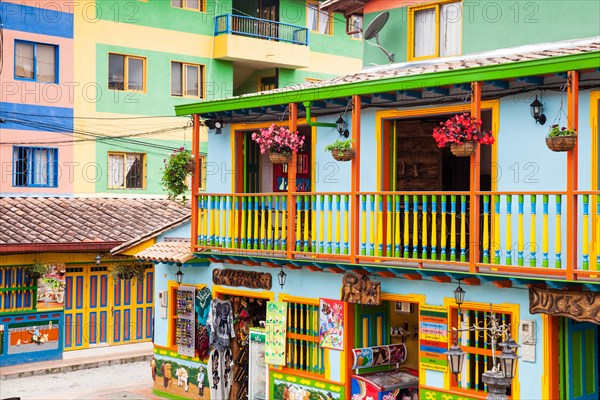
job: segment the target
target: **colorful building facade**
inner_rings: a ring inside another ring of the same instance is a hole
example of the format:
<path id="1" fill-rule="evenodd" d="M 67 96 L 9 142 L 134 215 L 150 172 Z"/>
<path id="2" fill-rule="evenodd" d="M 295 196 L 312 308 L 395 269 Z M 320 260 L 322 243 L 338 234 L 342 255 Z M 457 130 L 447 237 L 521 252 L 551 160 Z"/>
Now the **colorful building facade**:
<path id="1" fill-rule="evenodd" d="M 589 24 L 563 37 L 556 30 L 543 39 L 524 34 L 531 28 L 519 20 L 470 17 L 474 2 L 391 3 L 372 1 L 365 5 L 365 21 L 389 10 L 388 22 L 377 29 L 386 52 L 366 46 L 364 63 L 386 64 L 392 52 L 400 63 L 366 69 L 360 73 L 293 88 L 175 107 L 178 115 L 193 115 L 198 142 L 201 119 L 232 118 L 220 133 L 208 130 L 208 162 L 235 166 L 232 174 L 207 177 L 206 192 L 195 192 L 192 207 L 192 253 L 209 261 L 209 267 L 183 268 L 185 290 L 209 288 L 212 298 L 232 303 L 235 337 L 229 343 L 235 362 L 230 398 L 246 393 L 254 365 L 246 364 L 245 330 L 266 321 L 266 398 L 289 398 L 297 395 L 318 398 L 486 398 L 490 392 L 483 374 L 493 368 L 492 335 L 474 333 L 473 327 L 489 327 L 492 314 L 506 330 L 495 343 L 513 338 L 519 343 L 517 372 L 503 394 L 516 399 L 547 398 L 591 399 L 598 396 L 599 339 L 598 180 L 599 32 Z M 437 147 L 432 130 L 451 117 L 465 113 L 482 120 L 482 129 L 493 132 L 494 144 L 480 146 L 468 157 L 455 156 L 448 147 Z M 177 307 L 167 312 L 167 334 L 155 343 L 156 362 L 183 368 L 198 382 L 210 359 L 179 348 Z M 282 167 L 260 151 L 250 136 L 274 123 L 304 137 L 305 143 Z M 552 124 L 578 130 L 575 146 L 567 151 L 550 150 L 545 139 Z M 335 161 L 323 148 L 337 140 L 347 127 L 355 154 L 350 162 Z M 154 384 L 157 392 L 199 398 L 164 375 Z M 446 353 L 454 342 L 466 353 L 461 373 L 455 376 L 450 370 Z M 550 29 L 555 3 L 540 2 L 535 14 L 545 29 Z M 565 18 L 581 18 L 598 11 L 597 6 L 582 1 L 580 10 L 564 10 Z M 167 269 L 169 302 L 178 296 L 175 265 Z M 454 293 L 459 283 L 466 292 L 464 303 L 457 304 Z M 531 111 L 537 97 L 547 121 Z M 477 4 L 489 12 L 498 3 Z M 279 117 L 260 111 L 282 109 Z M 350 2 L 325 2 L 333 8 Z M 475 28 L 484 35 L 466 33 Z M 204 328 L 197 317 L 196 330 Z"/>

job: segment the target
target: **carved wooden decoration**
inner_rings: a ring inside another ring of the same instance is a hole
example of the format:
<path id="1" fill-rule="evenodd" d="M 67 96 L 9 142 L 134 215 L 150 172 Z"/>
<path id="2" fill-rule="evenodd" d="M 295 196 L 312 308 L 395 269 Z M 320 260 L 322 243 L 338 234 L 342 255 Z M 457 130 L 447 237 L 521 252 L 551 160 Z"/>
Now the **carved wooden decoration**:
<path id="1" fill-rule="evenodd" d="M 343 286 L 342 291 L 342 301 L 350 303 L 356 303 L 368 305 L 380 305 L 380 282 L 371 281 L 367 275 L 361 276 L 351 273 L 346 273 L 342 279 Z"/>
<path id="2" fill-rule="evenodd" d="M 215 269 L 213 272 L 213 284 L 237 287 L 245 287 L 249 288 L 270 290 L 272 286 L 272 276 L 268 273 L 262 273 L 242 270 L 224 269 Z"/>
<path id="3" fill-rule="evenodd" d="M 600 293 L 587 291 L 567 291 L 546 289 L 542 289 L 531 287 L 529 290 L 529 307 L 530 313 L 543 313 L 555 316 L 561 316 L 568 317 L 581 322 L 591 322 L 596 324 L 600 324 Z"/>

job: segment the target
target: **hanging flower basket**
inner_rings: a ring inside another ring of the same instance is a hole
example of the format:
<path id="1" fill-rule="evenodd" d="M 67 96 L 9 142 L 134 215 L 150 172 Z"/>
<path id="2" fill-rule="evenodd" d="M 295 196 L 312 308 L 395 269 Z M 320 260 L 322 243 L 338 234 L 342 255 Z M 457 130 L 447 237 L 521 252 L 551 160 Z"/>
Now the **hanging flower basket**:
<path id="1" fill-rule="evenodd" d="M 192 173 L 194 172 L 195 168 L 195 163 L 193 159 L 186 163 L 184 167 L 187 172 Z"/>
<path id="2" fill-rule="evenodd" d="M 337 150 L 332 150 L 331 153 L 334 159 L 338 161 L 348 161 L 352 160 L 355 156 L 355 151 L 354 149 L 344 150 L 339 150 L 335 149 Z"/>
<path id="3" fill-rule="evenodd" d="M 450 149 L 452 154 L 458 157 L 469 157 L 474 154 L 477 148 L 477 142 L 472 142 L 454 143 L 450 144 Z"/>
<path id="4" fill-rule="evenodd" d="M 278 153 L 273 152 L 269 152 L 269 157 L 272 163 L 275 164 L 285 164 L 291 161 L 292 157 L 292 153 L 288 152 Z"/>
<path id="5" fill-rule="evenodd" d="M 558 123 L 551 126 L 547 136 L 546 137 L 546 144 L 549 149 L 555 152 L 561 152 L 568 151 L 572 150 L 575 146 L 577 142 L 577 130 L 569 129 L 565 127 L 559 127 Z"/>
<path id="6" fill-rule="evenodd" d="M 492 133 L 481 129 L 482 121 L 476 118 L 472 118 L 468 113 L 464 113 L 455 115 L 444 122 L 441 122 L 439 127 L 433 128 L 433 136 L 439 148 L 446 147 L 449 143 L 452 154 L 459 157 L 466 157 L 470 156 L 476 151 L 478 143 L 488 145 L 492 145 L 495 141 Z"/>
<path id="7" fill-rule="evenodd" d="M 275 164 L 282 164 L 289 163 L 292 158 L 292 152 L 301 150 L 304 144 L 305 137 L 299 135 L 297 131 L 293 132 L 284 127 L 278 127 L 273 123 L 268 129 L 260 129 L 258 133 L 254 132 L 251 136 L 252 140 L 256 142 L 259 146 L 261 154 L 269 153 L 270 161 Z"/>

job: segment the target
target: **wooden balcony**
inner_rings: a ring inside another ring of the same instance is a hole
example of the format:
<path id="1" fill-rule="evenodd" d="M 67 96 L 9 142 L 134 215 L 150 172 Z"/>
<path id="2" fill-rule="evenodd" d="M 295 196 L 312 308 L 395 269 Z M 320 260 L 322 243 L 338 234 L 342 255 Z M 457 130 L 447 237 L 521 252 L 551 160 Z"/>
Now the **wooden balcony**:
<path id="1" fill-rule="evenodd" d="M 515 276 L 544 277 L 572 280 L 598 280 L 600 276 L 600 262 L 597 245 L 600 229 L 600 192 L 580 192 L 564 192 L 377 192 L 347 193 L 343 192 L 315 193 L 199 194 L 197 220 L 198 238 L 193 250 L 252 258 L 256 256 L 321 263 L 373 265 L 379 267 L 378 271 L 392 274 L 395 268 L 426 270 L 430 269 Z"/>

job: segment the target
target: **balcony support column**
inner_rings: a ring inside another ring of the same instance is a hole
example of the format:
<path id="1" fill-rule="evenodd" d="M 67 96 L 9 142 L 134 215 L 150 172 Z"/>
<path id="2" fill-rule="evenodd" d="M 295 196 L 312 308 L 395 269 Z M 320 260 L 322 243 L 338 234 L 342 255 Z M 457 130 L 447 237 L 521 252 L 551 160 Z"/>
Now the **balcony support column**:
<path id="1" fill-rule="evenodd" d="M 195 251 L 198 244 L 198 198 L 199 192 L 200 148 L 200 121 L 199 114 L 193 114 L 193 123 L 192 146 L 192 153 L 195 161 L 194 170 L 192 178 L 192 199 L 191 227 L 192 231 L 190 236 L 191 250 L 192 254 Z"/>
<path id="2" fill-rule="evenodd" d="M 479 262 L 480 254 L 479 248 L 480 236 L 479 222 L 480 214 L 480 209 L 477 192 L 480 190 L 480 168 L 481 146 L 477 146 L 477 150 L 470 158 L 470 204 L 469 227 L 470 237 L 469 260 L 469 270 L 472 274 L 476 272 L 476 263 Z M 471 118 L 481 119 L 481 86 L 480 82 L 472 82 L 471 113 Z"/>
<path id="3" fill-rule="evenodd" d="M 574 280 L 574 271 L 577 267 L 577 217 L 578 213 L 577 200 L 575 193 L 578 189 L 578 143 L 567 155 L 567 221 L 566 276 L 567 280 Z M 567 123 L 567 127 L 570 129 L 578 130 L 578 110 L 579 88 L 579 73 L 576 71 L 568 71 L 568 93 L 567 98 L 568 102 Z"/>
<path id="4" fill-rule="evenodd" d="M 360 135 L 361 113 L 361 99 L 359 95 L 353 95 L 352 122 L 352 143 L 355 150 L 355 156 L 352 161 L 351 172 L 352 176 L 351 181 L 351 222 L 350 263 L 355 264 L 357 261 L 357 257 L 359 246 L 360 235 L 359 228 L 360 227 L 359 220 L 360 215 L 359 211 L 360 203 L 358 195 L 360 191 L 360 159 L 361 139 Z"/>
<path id="5" fill-rule="evenodd" d="M 296 220 L 295 216 L 296 212 L 296 205 L 294 197 L 296 190 L 297 157 L 297 152 L 295 149 L 292 154 L 292 159 L 288 166 L 288 182 L 287 201 L 288 217 L 287 221 L 288 225 L 287 230 L 287 236 L 286 259 L 292 259 L 292 254 L 295 244 L 295 228 Z M 291 132 L 295 132 L 297 129 L 297 103 L 289 103 L 289 128 Z"/>

